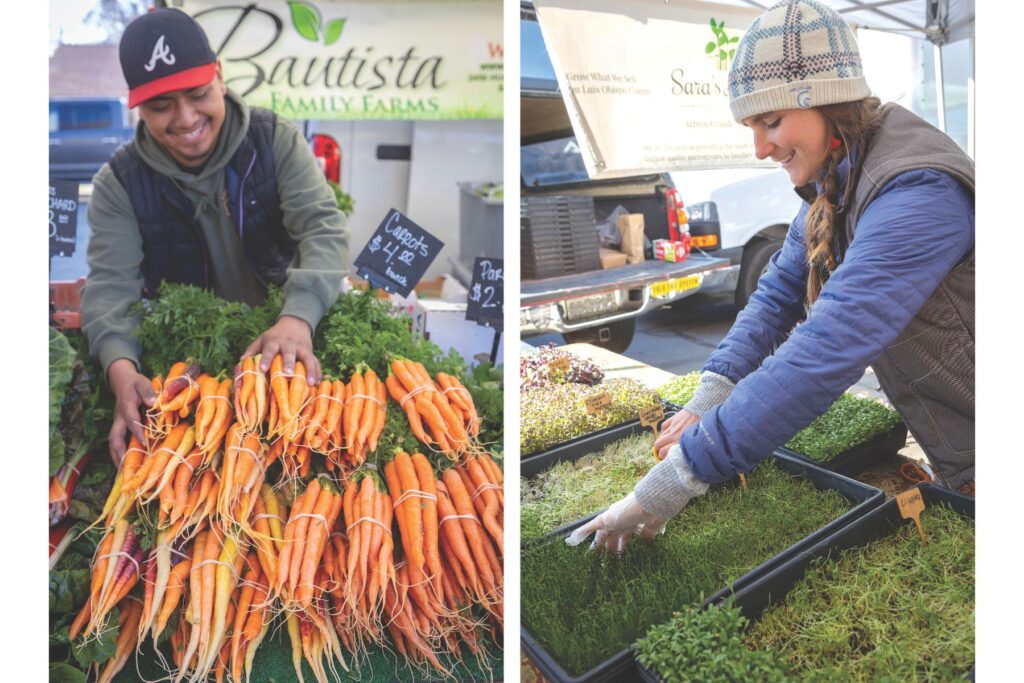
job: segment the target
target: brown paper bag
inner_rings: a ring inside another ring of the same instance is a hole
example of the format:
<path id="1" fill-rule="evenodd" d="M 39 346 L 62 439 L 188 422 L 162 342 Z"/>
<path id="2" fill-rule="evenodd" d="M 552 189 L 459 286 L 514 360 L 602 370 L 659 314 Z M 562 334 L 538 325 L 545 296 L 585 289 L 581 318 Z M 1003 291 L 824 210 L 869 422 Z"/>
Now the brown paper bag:
<path id="1" fill-rule="evenodd" d="M 619 216 L 619 229 L 622 237 L 621 250 L 627 257 L 627 263 L 631 264 L 643 262 L 645 258 L 644 253 L 644 219 L 643 214 L 629 214 Z"/>

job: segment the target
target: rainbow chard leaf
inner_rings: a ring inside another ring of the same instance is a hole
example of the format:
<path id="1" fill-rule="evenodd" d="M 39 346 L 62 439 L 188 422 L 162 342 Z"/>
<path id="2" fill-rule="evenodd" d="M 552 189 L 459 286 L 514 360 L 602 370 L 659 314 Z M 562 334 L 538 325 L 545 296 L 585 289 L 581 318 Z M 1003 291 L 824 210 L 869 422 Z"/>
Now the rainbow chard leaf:
<path id="1" fill-rule="evenodd" d="M 346 20 L 343 18 L 331 21 L 326 28 L 324 40 L 325 45 L 331 45 L 339 39 L 343 29 Z"/>
<path id="2" fill-rule="evenodd" d="M 313 5 L 297 0 L 289 0 L 289 6 L 291 14 L 291 19 L 296 30 L 300 35 L 308 40 L 318 42 L 322 22 L 319 12 Z"/>

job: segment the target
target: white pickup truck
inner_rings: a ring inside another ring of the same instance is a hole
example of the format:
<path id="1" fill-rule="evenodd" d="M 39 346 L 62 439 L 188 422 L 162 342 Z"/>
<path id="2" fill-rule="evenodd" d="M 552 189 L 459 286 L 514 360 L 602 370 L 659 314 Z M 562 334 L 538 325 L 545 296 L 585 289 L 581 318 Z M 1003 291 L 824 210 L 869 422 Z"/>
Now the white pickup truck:
<path id="1" fill-rule="evenodd" d="M 721 248 L 714 255 L 729 259 L 734 277 L 727 280 L 734 287 L 737 306 L 742 308 L 756 289 L 758 280 L 767 268 L 770 259 L 782 245 L 789 225 L 798 212 L 802 200 L 797 196 L 785 170 L 762 171 L 750 177 L 721 186 L 711 191 L 707 201 L 687 204 L 686 210 L 691 223 L 714 222 L 719 225 Z"/>
<path id="2" fill-rule="evenodd" d="M 620 206 L 631 214 L 643 214 L 645 236 L 651 240 L 669 238 L 672 228 L 687 224 L 680 193 L 667 173 L 592 181 L 586 172 L 531 3 L 523 1 L 520 14 L 522 66 L 520 100 L 521 212 L 522 280 L 520 290 L 520 331 L 523 336 L 560 332 L 568 342 L 590 342 L 620 353 L 627 349 L 634 335 L 636 318 L 654 309 L 703 291 L 735 288 L 735 271 L 728 260 L 718 255 L 718 221 L 690 218 L 689 231 L 693 241 L 704 249 L 694 249 L 686 260 L 678 263 L 654 260 L 648 248 L 646 261 L 603 270 L 597 264 L 560 270 L 525 262 L 527 252 L 557 253 L 559 263 L 573 261 L 572 251 L 585 249 L 576 241 L 546 236 L 536 239 L 529 216 L 536 204 L 553 198 L 586 199 L 592 207 L 576 228 L 589 221 L 592 227 Z M 597 239 L 594 235 L 592 261 L 596 261 Z M 532 277 L 527 272 L 543 270 L 545 274 Z M 567 220 L 561 213 L 554 221 Z"/>

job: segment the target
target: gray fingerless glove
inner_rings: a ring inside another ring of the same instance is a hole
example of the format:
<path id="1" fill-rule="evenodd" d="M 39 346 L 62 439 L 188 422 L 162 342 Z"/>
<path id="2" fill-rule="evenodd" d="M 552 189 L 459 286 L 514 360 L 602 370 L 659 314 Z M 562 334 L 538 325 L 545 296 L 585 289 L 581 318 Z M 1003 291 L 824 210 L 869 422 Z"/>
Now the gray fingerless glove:
<path id="1" fill-rule="evenodd" d="M 634 494 L 644 511 L 653 516 L 667 519 L 673 517 L 686 506 L 691 499 L 707 491 L 708 485 L 695 477 L 685 460 L 678 444 L 672 446 L 666 458 L 651 469 L 635 486 Z"/>
<path id="2" fill-rule="evenodd" d="M 699 385 L 690 401 L 684 406 L 685 410 L 698 416 L 702 415 L 713 407 L 724 402 L 736 385 L 725 376 L 705 370 L 701 376 Z"/>

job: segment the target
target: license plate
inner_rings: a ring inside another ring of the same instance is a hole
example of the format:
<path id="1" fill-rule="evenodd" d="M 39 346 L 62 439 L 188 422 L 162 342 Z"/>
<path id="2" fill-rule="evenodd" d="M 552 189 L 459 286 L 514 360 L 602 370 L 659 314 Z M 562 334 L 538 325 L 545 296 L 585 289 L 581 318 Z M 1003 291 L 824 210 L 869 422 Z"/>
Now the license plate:
<path id="1" fill-rule="evenodd" d="M 600 294 L 564 300 L 565 318 L 569 321 L 581 320 L 590 318 L 617 310 L 617 300 L 614 292 Z"/>
<path id="2" fill-rule="evenodd" d="M 696 274 L 687 277 L 677 278 L 653 284 L 651 290 L 652 296 L 656 298 L 661 298 L 669 296 L 676 293 L 692 289 L 699 287 L 702 281 L 702 274 Z"/>

